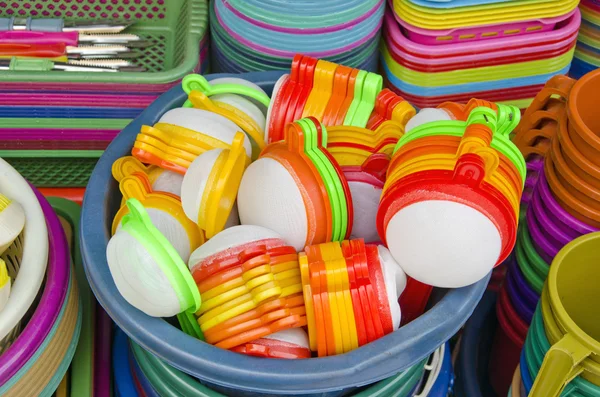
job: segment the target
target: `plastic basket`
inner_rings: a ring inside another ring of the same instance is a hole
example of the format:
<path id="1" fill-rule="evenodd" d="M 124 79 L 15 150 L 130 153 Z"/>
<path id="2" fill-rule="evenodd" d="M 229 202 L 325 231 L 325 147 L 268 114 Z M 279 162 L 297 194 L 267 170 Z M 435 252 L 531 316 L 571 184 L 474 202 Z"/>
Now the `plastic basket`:
<path id="1" fill-rule="evenodd" d="M 44 215 L 48 231 L 46 240 L 49 247 L 47 274 L 42 296 L 31 318 L 17 339 L 0 357 L 0 395 L 8 397 L 17 396 L 49 396 L 55 391 L 68 368 L 75 353 L 80 332 L 82 315 L 77 284 L 70 265 L 68 245 L 60 222 L 49 203 L 38 191 L 34 190 Z M 32 224 L 26 224 L 27 229 Z"/>
<path id="2" fill-rule="evenodd" d="M 21 205 L 25 211 L 26 221 L 24 230 L 17 239 L 1 256 L 7 265 L 9 275 L 12 280 L 11 294 L 6 306 L 0 313 L 0 356 L 7 350 L 19 334 L 21 323 L 37 295 L 45 275 L 48 258 L 48 233 L 43 211 L 33 190 L 24 178 L 5 161 L 0 158 L 0 192 Z"/>
<path id="3" fill-rule="evenodd" d="M 456 333 L 471 314 L 487 285 L 488 277 L 468 287 L 448 291 L 440 301 L 418 319 L 376 341 L 344 355 L 315 359 L 285 361 L 264 359 L 236 354 L 199 341 L 186 335 L 162 319 L 150 317 L 130 306 L 117 291 L 106 261 L 106 248 L 110 235 L 109 227 L 121 199 L 116 182 L 112 179 L 111 166 L 116 159 L 129 153 L 142 124 L 153 124 L 167 111 L 183 104 L 186 97 L 181 87 L 175 87 L 163 95 L 139 117 L 117 136 L 100 159 L 92 175 L 85 195 L 82 213 L 82 253 L 88 280 L 99 302 L 118 325 L 138 344 L 171 365 L 207 383 L 211 388 L 215 386 L 233 396 L 276 395 L 335 396 L 344 394 L 344 390 L 373 383 L 403 371 L 421 361 Z M 270 93 L 281 72 L 248 73 L 240 76 L 257 84 Z"/>
<path id="4" fill-rule="evenodd" d="M 206 32 L 208 19 L 206 0 L 115 0 L 108 1 L 92 0 L 60 0 L 31 2 L 32 1 L 7 1 L 0 9 L 0 17 L 44 17 L 63 18 L 67 21 L 96 20 L 108 19 L 136 22 L 128 31 L 154 43 L 151 47 L 144 49 L 142 55 L 133 61 L 138 65 L 146 68 L 147 72 L 94 73 L 90 72 L 65 73 L 31 72 L 12 71 L 0 73 L 0 82 L 55 83 L 86 83 L 91 89 L 90 83 L 108 84 L 115 91 L 115 84 L 133 85 L 137 84 L 157 84 L 162 85 L 174 82 L 182 78 L 198 66 L 200 54 L 200 43 Z M 135 92 L 134 85 L 130 91 Z"/>

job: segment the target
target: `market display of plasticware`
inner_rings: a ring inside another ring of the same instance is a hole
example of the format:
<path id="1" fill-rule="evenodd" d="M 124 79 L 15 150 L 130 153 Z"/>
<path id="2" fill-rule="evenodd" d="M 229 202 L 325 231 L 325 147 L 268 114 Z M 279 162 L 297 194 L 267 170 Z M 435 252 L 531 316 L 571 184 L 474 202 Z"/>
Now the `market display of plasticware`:
<path id="1" fill-rule="evenodd" d="M 213 43 L 213 63 L 220 71 L 235 72 L 246 72 L 256 70 L 287 69 L 295 54 L 299 52 L 347 65 L 351 67 L 364 67 L 377 51 L 376 43 L 378 39 L 385 7 L 385 0 L 372 0 L 360 2 L 352 1 L 342 7 L 335 2 L 317 6 L 304 4 L 300 9 L 293 2 L 283 7 L 279 4 L 259 3 L 219 0 L 211 4 L 210 11 L 212 21 L 211 28 Z M 301 14 L 302 24 L 294 21 Z"/>
<path id="2" fill-rule="evenodd" d="M 596 325 L 590 311 L 588 302 L 592 301 L 597 291 L 590 276 L 594 271 L 594 262 L 597 256 L 597 247 L 600 233 L 593 233 L 574 240 L 562 249 L 553 262 L 542 296 L 541 307 L 544 326 L 553 345 L 545 356 L 530 392 L 530 396 L 558 396 L 566 385 L 576 376 L 581 376 L 598 384 L 598 355 L 600 351 Z"/>
<path id="3" fill-rule="evenodd" d="M 48 261 L 48 234 L 43 212 L 33 190 L 20 174 L 5 161 L 0 158 L 0 168 L 3 172 L 3 176 L 0 180 L 0 190 L 2 194 L 18 203 L 22 208 L 25 215 L 25 227 L 23 231 L 17 238 L 3 253 L 0 257 L 4 260 L 8 268 L 8 275 L 12 280 L 11 293 L 4 310 L 0 312 L 0 351 L 4 352 L 18 336 L 21 330 L 21 321 L 36 297 L 43 281 Z"/>
<path id="4" fill-rule="evenodd" d="M 21 333 L 0 357 L 0 393 L 9 396 L 16 396 L 22 393 L 33 395 L 51 395 L 58 386 L 70 364 L 76 349 L 80 334 L 82 315 L 79 299 L 79 292 L 69 257 L 69 247 L 61 223 L 49 203 L 39 192 L 35 191 L 35 195 L 43 212 L 47 226 L 48 264 L 46 282 L 40 299 L 29 321 Z"/>
<path id="5" fill-rule="evenodd" d="M 318 394 L 339 394 L 340 390 L 374 382 L 404 370 L 417 363 L 438 347 L 437 342 L 450 338 L 467 318 L 485 288 L 485 279 L 471 286 L 449 291 L 436 306 L 406 326 L 364 347 L 355 350 L 343 356 L 320 359 L 317 366 L 314 359 L 281 362 L 239 355 L 212 347 L 207 344 L 193 340 L 161 319 L 149 317 L 129 306 L 117 292 L 103 258 L 108 236 L 106 226 L 120 200 L 115 189 L 115 183 L 110 183 L 112 163 L 130 150 L 140 125 L 154 123 L 166 110 L 182 105 L 187 95 L 179 88 L 175 88 L 146 110 L 145 116 L 123 131 L 111 145 L 100 162 L 87 190 L 83 209 L 82 250 L 92 288 L 113 319 L 129 334 L 146 349 L 186 372 L 212 384 L 220 385 L 232 393 L 232 389 L 267 394 L 287 393 Z M 267 73 L 243 76 L 271 90 L 279 74 Z M 227 378 L 222 377 L 222 366 L 227 366 Z M 366 359 L 372 363 L 367 370 L 362 366 Z M 104 188 L 100 189 L 99 179 L 105 179 Z M 215 360 L 221 362 L 220 369 L 214 367 Z M 333 370 L 337 376 L 331 376 Z"/>

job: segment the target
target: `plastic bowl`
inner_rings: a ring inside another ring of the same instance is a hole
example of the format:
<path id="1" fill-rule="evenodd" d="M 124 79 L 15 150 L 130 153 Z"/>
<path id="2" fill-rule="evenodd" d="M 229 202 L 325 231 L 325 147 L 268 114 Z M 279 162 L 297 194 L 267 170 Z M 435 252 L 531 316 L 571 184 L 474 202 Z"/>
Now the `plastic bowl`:
<path id="1" fill-rule="evenodd" d="M 116 289 L 106 261 L 106 248 L 110 234 L 110 224 L 121 199 L 117 186 L 111 175 L 111 166 L 116 159 L 129 153 L 141 125 L 154 123 L 168 110 L 182 105 L 186 97 L 181 87 L 175 87 L 164 94 L 139 117 L 117 136 L 100 159 L 90 179 L 83 206 L 81 239 L 84 264 L 90 285 L 99 302 L 118 325 L 135 341 L 144 348 L 173 366 L 211 385 L 221 386 L 220 390 L 228 389 L 228 395 L 317 395 L 322 396 L 343 394 L 343 390 L 370 384 L 404 371 L 427 356 L 456 333 L 468 318 L 485 290 L 490 275 L 470 286 L 448 291 L 439 302 L 419 318 L 387 336 L 344 355 L 316 359 L 281 361 L 244 356 L 203 343 L 185 334 L 162 319 L 149 317 L 128 304 Z M 276 80 L 282 75 L 277 72 L 247 74 L 238 76 L 252 81 L 270 93 Z M 213 75 L 209 79 L 223 76 Z"/>
<path id="2" fill-rule="evenodd" d="M 48 235 L 46 223 L 40 204 L 28 182 L 13 168 L 7 162 L 0 158 L 0 192 L 18 203 L 23 207 L 26 217 L 25 229 L 15 243 L 12 244 L 2 256 L 10 270 L 11 264 L 18 268 L 16 275 L 12 285 L 9 299 L 5 307 L 0 313 L 0 354 L 5 351 L 19 334 L 19 326 L 23 317 L 29 309 L 37 295 L 45 275 L 48 261 Z M 9 269 L 9 276 L 14 276 Z"/>

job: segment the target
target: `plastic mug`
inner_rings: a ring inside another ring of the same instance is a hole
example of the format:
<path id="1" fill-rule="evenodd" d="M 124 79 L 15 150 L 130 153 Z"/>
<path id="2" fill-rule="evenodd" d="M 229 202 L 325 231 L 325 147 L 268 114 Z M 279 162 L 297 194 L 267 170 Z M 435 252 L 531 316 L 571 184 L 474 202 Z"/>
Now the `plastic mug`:
<path id="1" fill-rule="evenodd" d="M 600 259 L 600 233 L 593 233 L 581 237 L 568 244 L 553 261 L 545 288 L 548 300 L 553 313 L 564 332 L 563 338 L 551 347 L 545 357 L 541 368 L 531 390 L 531 397 L 557 397 L 565 386 L 584 370 L 583 361 L 593 359 L 597 360 L 600 353 L 600 324 L 597 320 L 596 307 L 590 302 L 597 302 L 600 297 L 600 289 L 596 288 L 599 274 L 597 264 Z"/>

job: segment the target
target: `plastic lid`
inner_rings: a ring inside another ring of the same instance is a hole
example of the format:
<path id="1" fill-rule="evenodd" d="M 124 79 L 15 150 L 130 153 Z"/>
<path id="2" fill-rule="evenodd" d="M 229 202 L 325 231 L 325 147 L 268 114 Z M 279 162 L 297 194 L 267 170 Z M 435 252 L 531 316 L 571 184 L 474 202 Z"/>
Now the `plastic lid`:
<path id="1" fill-rule="evenodd" d="M 243 95 L 256 100 L 268 108 L 270 103 L 269 97 L 263 92 L 249 86 L 240 84 L 222 83 L 224 84 L 211 85 L 205 77 L 195 74 L 187 74 L 182 81 L 182 89 L 189 95 L 194 91 L 199 91 L 208 96 L 220 94 L 236 94 Z M 192 106 L 191 102 L 188 99 L 183 106 L 188 108 Z"/>

